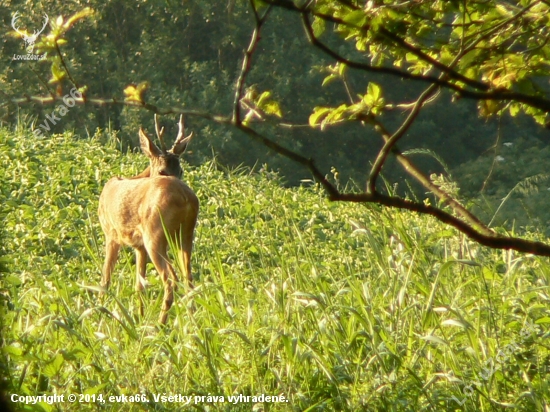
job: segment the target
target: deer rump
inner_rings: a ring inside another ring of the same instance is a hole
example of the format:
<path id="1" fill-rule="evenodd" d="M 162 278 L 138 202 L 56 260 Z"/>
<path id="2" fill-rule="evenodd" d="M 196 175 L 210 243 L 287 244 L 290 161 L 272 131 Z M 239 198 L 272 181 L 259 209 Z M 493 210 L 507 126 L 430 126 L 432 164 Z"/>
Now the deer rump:
<path id="1" fill-rule="evenodd" d="M 107 237 L 120 245 L 126 245 L 135 248 L 145 247 L 150 256 L 152 250 L 160 249 L 159 246 L 164 245 L 162 250 L 166 250 L 168 244 L 165 234 L 165 229 L 169 230 L 169 234 L 173 239 L 177 239 L 180 247 L 184 244 L 179 235 L 192 234 L 196 223 L 199 205 L 198 199 L 192 190 L 178 178 L 170 176 L 158 176 L 138 179 L 128 179 L 117 177 L 109 180 L 102 191 L 99 201 L 99 209 L 100 223 Z M 147 243 L 152 243 L 158 246 L 151 249 Z"/>

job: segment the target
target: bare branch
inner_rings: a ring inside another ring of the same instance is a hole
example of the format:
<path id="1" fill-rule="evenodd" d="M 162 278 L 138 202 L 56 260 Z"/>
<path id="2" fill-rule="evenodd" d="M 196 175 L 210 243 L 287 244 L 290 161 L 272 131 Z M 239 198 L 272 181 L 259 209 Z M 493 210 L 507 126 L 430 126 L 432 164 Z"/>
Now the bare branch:
<path id="1" fill-rule="evenodd" d="M 241 124 L 240 101 L 242 97 L 245 80 L 251 68 L 251 64 L 250 62 L 260 38 L 260 31 L 268 16 L 271 10 L 271 4 L 267 9 L 263 16 L 260 17 L 255 7 L 253 0 L 250 0 L 251 5 L 255 18 L 255 27 L 248 47 L 244 55 L 241 71 L 236 83 L 233 107 L 233 121 L 236 125 Z"/>
<path id="2" fill-rule="evenodd" d="M 419 183 L 436 196 L 446 205 L 450 207 L 454 212 L 460 216 L 473 227 L 483 234 L 489 236 L 495 233 L 489 228 L 455 199 L 435 184 L 420 170 L 393 144 L 391 151 L 407 173 L 416 179 Z M 374 124 L 376 129 L 387 143 L 390 140 L 391 136 L 380 121 L 374 117 L 370 117 L 370 122 Z"/>
<path id="3" fill-rule="evenodd" d="M 142 108 L 152 113 L 160 115 L 168 115 L 172 114 L 181 115 L 188 115 L 202 118 L 210 120 L 220 124 L 224 124 L 228 125 L 232 124 L 232 120 L 224 116 L 216 115 L 204 111 L 196 110 L 190 110 L 176 107 L 162 108 L 152 104 L 116 98 L 78 98 L 74 98 L 76 104 L 82 105 L 102 107 L 111 106 L 124 106 Z M 25 97 L 17 98 L 13 98 L 7 97 L 0 107 L 3 107 L 12 104 L 19 106 L 29 103 L 37 103 L 43 105 L 50 105 L 63 100 L 63 96 L 34 96 L 26 95 Z"/>
<path id="4" fill-rule="evenodd" d="M 80 89 L 77 83 L 74 78 L 73 78 L 69 69 L 62 54 L 58 43 L 56 39 L 55 44 L 56 52 L 60 60 L 64 70 L 72 84 L 76 89 Z"/>
<path id="5" fill-rule="evenodd" d="M 493 248 L 504 249 L 510 249 L 526 253 L 531 253 L 542 256 L 550 256 L 550 245 L 541 242 L 524 240 L 520 238 L 499 236 L 489 229 L 485 233 L 481 233 L 469 224 L 441 209 L 423 203 L 415 202 L 393 196 L 389 196 L 377 193 L 363 193 L 359 194 L 341 193 L 317 168 L 313 159 L 307 158 L 276 143 L 244 125 L 237 127 L 250 137 L 276 152 L 308 168 L 315 178 L 323 187 L 327 193 L 329 200 L 360 203 L 374 203 L 389 207 L 403 209 L 433 216 L 442 222 L 450 225 L 482 245 Z"/>
<path id="6" fill-rule="evenodd" d="M 426 204 L 412 201 L 396 197 L 388 196 L 377 193 L 371 194 L 363 193 L 365 194 L 341 194 L 338 196 L 330 198 L 330 200 L 364 203 L 376 203 L 385 206 L 408 210 L 423 214 L 431 215 L 440 221 L 449 225 L 455 228 L 473 240 L 484 246 L 497 249 L 514 250 L 525 253 L 529 253 L 541 256 L 550 256 L 550 245 L 536 241 L 531 241 L 515 237 L 507 237 L 499 235 L 489 235 L 481 234 L 471 226 L 465 222 L 442 210 Z"/>
<path id="7" fill-rule="evenodd" d="M 416 119 L 424 103 L 433 95 L 439 86 L 432 84 L 423 92 L 414 105 L 408 117 L 397 131 L 390 137 L 386 141 L 386 142 L 380 151 L 372 167 L 367 184 L 367 192 L 372 193 L 375 191 L 376 181 L 379 174 L 392 148 L 403 135 L 405 134 Z"/>

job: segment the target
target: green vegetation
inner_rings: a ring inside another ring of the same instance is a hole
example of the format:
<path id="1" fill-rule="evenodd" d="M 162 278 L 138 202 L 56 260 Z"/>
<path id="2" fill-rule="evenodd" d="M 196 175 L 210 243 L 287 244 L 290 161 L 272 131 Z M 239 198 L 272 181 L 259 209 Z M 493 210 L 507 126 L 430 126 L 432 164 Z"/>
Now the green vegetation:
<path id="1" fill-rule="evenodd" d="M 254 25 L 253 13 L 248 1 L 211 2 L 206 0 L 129 2 L 121 0 L 34 1 L 31 8 L 0 0 L 0 17 L 7 29 L 16 10 L 20 13 L 20 27 L 32 30 L 38 28 L 45 12 L 53 22 L 59 15 L 68 18 L 90 7 L 95 13 L 80 20 L 60 35 L 60 47 L 66 64 L 78 86 L 86 85 L 88 96 L 124 99 L 123 91 L 130 84 L 148 83 L 146 102 L 165 107 L 180 107 L 227 115 L 232 109 L 235 83 Z M 453 1 L 415 2 L 373 1 L 363 13 L 350 7 L 354 2 L 328 1 L 314 3 L 312 11 L 347 21 L 351 27 L 329 23 L 317 16 L 311 21 L 321 41 L 351 60 L 382 66 L 394 65 L 405 73 L 435 75 L 425 61 L 381 36 L 378 31 L 388 30 L 448 66 L 450 56 L 464 55 L 456 71 L 478 80 L 484 75 L 488 85 L 508 86 L 516 80 L 520 91 L 535 95 L 548 93 L 547 83 L 543 81 L 547 74 L 548 44 L 543 43 L 550 23 L 545 3 L 537 0 L 512 2 L 497 1 L 464 3 Z M 348 69 L 308 43 L 298 13 L 273 6 L 254 56 L 246 87 L 262 93 L 268 89 L 280 104 L 285 123 L 299 127 L 274 127 L 273 120 L 254 125 L 289 148 L 312 156 L 325 171 L 337 166 L 342 180 L 365 181 L 365 164 L 373 161 L 382 143 L 379 134 L 354 122 L 344 122 L 319 132 L 305 126 L 316 107 L 345 107 L 359 102 L 372 81 L 380 85 L 387 105 L 411 104 L 422 90 L 423 82 L 408 82 L 383 74 Z M 435 104 L 427 105 L 400 145 L 402 149 L 428 148 L 437 152 L 453 168 L 487 153 L 497 139 L 499 120 L 477 118 L 477 102 L 455 98 L 444 90 Z M 244 163 L 252 166 L 260 159 L 281 172 L 287 182 L 294 184 L 309 176 L 303 169 L 281 158 L 271 156 L 264 147 L 253 144 L 239 133 L 190 116 L 186 121 L 205 139 L 195 142 L 192 163 L 197 164 L 208 160 L 214 150 L 221 163 L 234 166 Z M 0 68 L 0 90 L 8 97 L 18 98 L 26 95 L 48 95 L 58 84 L 66 94 L 73 86 L 50 43 L 48 62 L 15 61 Z M 98 127 L 117 130 L 124 145 L 137 145 L 135 128 L 152 123 L 152 114 L 118 106 L 88 107 L 74 107 L 63 121 L 51 126 L 54 133 L 73 128 L 82 136 Z M 503 143 L 527 135 L 546 145 L 547 132 L 526 119 L 517 104 L 507 104 L 502 112 L 511 109 L 516 117 L 501 115 Z M 35 127 L 42 123 L 54 107 L 26 104 L 0 107 L 0 122 L 14 124 L 22 112 L 36 120 Z M 13 33 L 0 47 L 6 59 L 24 52 L 22 39 Z M 396 130 L 407 115 L 406 111 L 386 109 L 383 118 L 389 130 Z M 384 169 L 384 175 L 392 181 L 403 181 L 404 171 L 393 165 Z M 414 159 L 426 171 L 442 171 L 438 164 L 423 156 Z M 484 115 L 493 115 L 501 106 L 480 102 Z M 463 48 L 464 41 L 471 43 L 468 54 Z M 370 30 L 356 30 L 361 25 L 370 26 Z M 467 32 L 458 24 L 464 19 Z"/>
<path id="2" fill-rule="evenodd" d="M 184 177 L 202 202 L 192 264 L 197 287 L 190 293 L 181 284 L 166 328 L 159 328 L 156 322 L 162 299 L 161 283 L 149 264 L 145 318 L 138 318 L 138 300 L 133 288 L 134 272 L 133 253 L 123 253 L 115 271 L 109 295 L 98 296 L 103 239 L 95 210 L 102 185 L 113 175 L 131 176 L 145 167 L 145 156 L 117 151 L 117 138 L 101 131 L 85 140 L 68 132 L 39 140 L 22 127 L 15 132 L 0 129 L 0 213 L 5 215 L 1 255 L 9 257 L 8 270 L 0 279 L 0 295 L 3 315 L 1 364 L 10 393 L 28 395 L 77 393 L 108 396 L 146 394 L 149 404 L 110 403 L 62 404 L 62 410 L 158 410 L 251 411 L 252 404 L 202 403 L 189 408 L 182 404 L 155 402 L 152 394 L 218 396 L 283 394 L 291 402 L 255 404 L 253 411 L 309 410 L 384 411 L 496 410 L 509 405 L 522 412 L 550 408 L 550 350 L 546 342 L 550 312 L 548 288 L 550 265 L 547 259 L 485 249 L 428 218 L 383 208 L 326 202 L 318 187 L 282 188 L 278 176 L 266 169 L 255 175 L 243 169 L 221 173 L 213 163 L 187 168 Z M 33 405 L 17 405 L 18 410 L 56 410 L 55 405 Z"/>
<path id="3" fill-rule="evenodd" d="M 321 0 L 310 2 L 273 0 L 216 2 L 193 0 L 183 2 L 103 0 L 12 2 L 0 0 L 0 17 L 7 28 L 18 11 L 17 25 L 0 46 L 7 64 L 0 68 L 0 127 L 0 166 L 0 302 L 2 312 L 0 366 L 10 393 L 22 396 L 84 394 L 93 402 L 58 405 L 15 405 L 22 410 L 188 410 L 381 410 L 550 410 L 549 284 L 550 266 L 546 258 L 486 249 L 434 220 L 380 206 L 385 204 L 434 214 L 430 204 L 441 208 L 437 217 L 472 235 L 458 221 L 478 230 L 480 242 L 550 255 L 548 246 L 532 243 L 526 250 L 524 240 L 548 241 L 548 149 L 550 1 L 544 0 L 433 1 L 429 2 Z M 145 167 L 145 158 L 134 151 L 138 126 L 152 126 L 152 113 L 185 114 L 187 127 L 197 133 L 185 177 L 202 202 L 193 260 L 196 289 L 180 288 L 166 328 L 156 324 L 162 298 L 161 283 L 149 264 L 146 314 L 140 318 L 134 286 L 134 255 L 128 251 L 120 258 L 109 294 L 101 297 L 98 289 L 104 241 L 97 219 L 97 201 L 103 184 L 113 175 L 133 176 Z M 47 57 L 40 61 L 10 58 L 24 52 L 25 41 L 48 14 L 50 23 L 32 50 Z M 230 396 L 283 395 L 289 403 L 228 403 Z M 157 400 L 163 394 L 207 397 L 193 406 Z M 108 396 L 139 395 L 148 399 L 144 404 L 114 403 Z M 367 205 L 326 202 L 327 193 L 334 199 L 373 202 Z M 308 165 L 324 189 L 309 180 Z M 224 397 L 224 403 L 210 403 L 209 396 Z M 302 165 L 268 152 L 268 147 Z M 518 230 L 525 239 L 509 239 Z M 256 173 L 246 167 L 264 164 Z"/>
<path id="4" fill-rule="evenodd" d="M 296 162 L 299 155 L 316 160 L 317 179 L 331 172 L 343 186 L 354 181 L 352 194 L 365 190 L 370 202 L 381 203 L 381 197 L 388 194 L 383 180 L 390 183 L 395 201 L 423 199 L 429 191 L 431 201 L 491 239 L 495 237 L 492 227 L 502 226 L 522 234 L 534 228 L 549 233 L 547 156 L 548 140 L 550 32 L 549 0 L 434 1 L 430 2 L 321 0 L 310 2 L 274 0 L 212 2 L 207 0 L 130 2 L 119 0 L 34 1 L 32 7 L 0 0 L 0 17 L 8 28 L 17 12 L 17 22 L 0 47 L 7 60 L 23 52 L 28 33 L 38 30 L 47 13 L 50 23 L 37 39 L 33 52 L 46 58 L 40 61 L 15 59 L 0 69 L 0 125 L 28 124 L 38 134 L 63 133 L 66 129 L 90 138 L 96 128 L 115 131 L 124 149 L 136 147 L 135 129 L 152 124 L 152 112 L 167 114 L 185 113 L 188 126 L 201 136 L 187 160 L 195 166 L 210 161 L 213 152 L 219 162 L 229 168 L 267 163 L 287 186 L 297 186 L 311 174 Z M 549 255 L 550 248 L 521 248 L 515 238 L 515 249 Z M 63 97 L 72 90 L 83 96 L 65 107 Z M 267 146 L 294 160 L 272 155 Z M 264 137 L 263 144 L 250 144 L 259 134 Z M 424 205 L 421 201 L 414 206 L 419 212 Z"/>

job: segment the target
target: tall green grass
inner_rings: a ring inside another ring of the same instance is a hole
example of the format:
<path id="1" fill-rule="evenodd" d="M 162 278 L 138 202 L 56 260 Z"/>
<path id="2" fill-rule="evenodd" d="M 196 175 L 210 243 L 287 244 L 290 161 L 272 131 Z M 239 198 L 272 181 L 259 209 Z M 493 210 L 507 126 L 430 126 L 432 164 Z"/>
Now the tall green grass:
<path id="1" fill-rule="evenodd" d="M 15 405 L 18 410 L 66 410 L 343 411 L 496 410 L 509 406 L 521 411 L 550 410 L 548 325 L 550 321 L 549 268 L 548 259 L 482 248 L 429 218 L 371 206 L 328 203 L 316 186 L 284 189 L 273 173 L 250 174 L 245 170 L 221 173 L 213 163 L 186 169 L 184 180 L 196 191 L 201 203 L 192 264 L 196 288 L 189 292 L 180 287 L 166 328 L 156 323 L 162 302 L 162 285 L 152 265 L 148 264 L 145 316 L 139 317 L 139 301 L 134 291 L 134 256 L 130 250 L 121 254 L 108 295 L 98 295 L 104 241 L 95 211 L 102 186 L 113 175 L 132 176 L 146 166 L 146 159 L 140 154 L 122 154 L 98 132 L 94 139 L 81 139 L 68 133 L 37 140 L 23 129 L 15 133 L 0 129 L 0 206 L 5 215 L 2 254 L 8 259 L 8 272 L 0 275 L 0 297 L 2 305 L 2 370 L 10 394 L 28 395 L 77 393 L 108 396 L 145 394 L 149 402 L 136 404 L 111 402 Z M 229 395 L 285 395 L 289 403 L 227 403 Z M 155 401 L 153 394 L 205 396 L 205 401 L 192 405 Z M 208 396 L 224 396 L 226 403 L 207 403 Z"/>

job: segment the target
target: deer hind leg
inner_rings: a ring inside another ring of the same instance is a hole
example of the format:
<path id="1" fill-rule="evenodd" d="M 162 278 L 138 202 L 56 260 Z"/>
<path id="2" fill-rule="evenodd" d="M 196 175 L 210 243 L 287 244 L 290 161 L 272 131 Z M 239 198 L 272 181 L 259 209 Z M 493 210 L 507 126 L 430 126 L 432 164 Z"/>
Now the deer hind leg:
<path id="1" fill-rule="evenodd" d="M 193 279 L 191 269 L 191 259 L 193 244 L 193 232 L 191 229 L 190 231 L 182 232 L 180 237 L 181 243 L 179 253 L 179 258 L 181 265 L 186 277 L 189 288 L 193 288 Z"/>
<path id="2" fill-rule="evenodd" d="M 103 267 L 102 274 L 101 285 L 105 290 L 109 287 L 111 279 L 111 275 L 117 260 L 120 249 L 120 244 L 112 240 L 107 240 L 105 249 L 106 255 Z"/>
<path id="3" fill-rule="evenodd" d="M 144 303 L 143 292 L 145 285 L 146 268 L 147 258 L 147 252 L 144 247 L 140 247 L 135 249 L 136 253 L 136 278 L 135 289 L 138 295 L 140 307 L 140 315 L 143 316 L 144 314 Z"/>
<path id="4" fill-rule="evenodd" d="M 166 323 L 168 312 L 172 305 L 174 297 L 173 296 L 174 286 L 178 279 L 176 274 L 168 260 L 167 249 L 167 242 L 163 235 L 162 240 L 159 239 L 157 242 L 152 241 L 146 242 L 145 246 L 149 255 L 163 282 L 164 286 L 164 298 L 161 313 L 159 319 L 159 323 L 164 324 Z"/>

